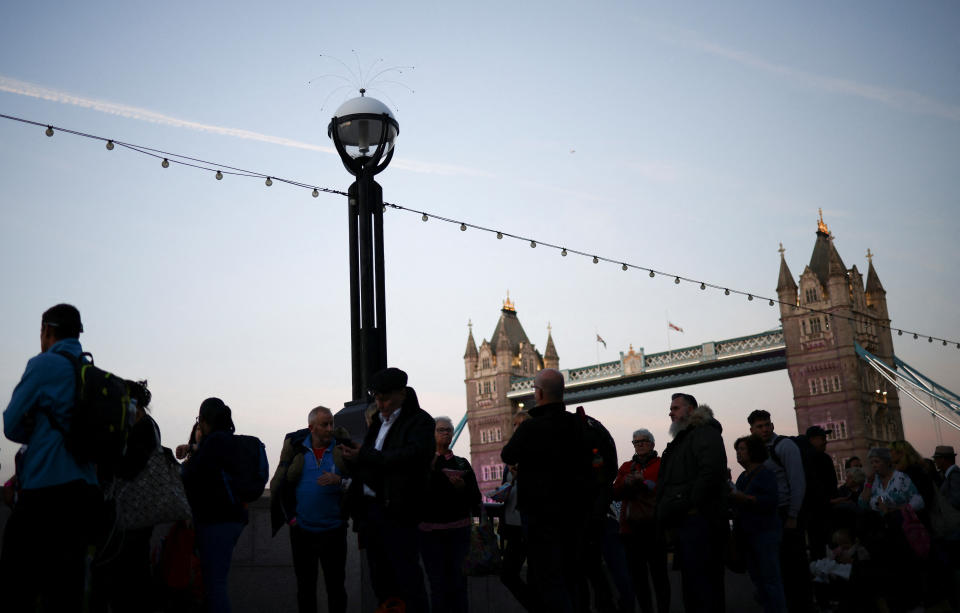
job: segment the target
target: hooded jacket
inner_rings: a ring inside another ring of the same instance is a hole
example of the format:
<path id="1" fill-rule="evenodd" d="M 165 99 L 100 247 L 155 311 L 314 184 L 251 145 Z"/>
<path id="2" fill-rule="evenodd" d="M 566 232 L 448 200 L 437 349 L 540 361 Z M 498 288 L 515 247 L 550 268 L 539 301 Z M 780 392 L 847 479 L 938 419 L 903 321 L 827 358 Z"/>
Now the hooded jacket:
<path id="1" fill-rule="evenodd" d="M 663 452 L 660 464 L 656 514 L 659 521 L 668 525 L 679 523 L 685 516 L 697 514 L 717 518 L 722 517 L 726 510 L 727 482 L 727 462 L 722 436 L 722 427 L 713 417 L 713 411 L 706 405 L 700 405 L 691 414 L 688 425 L 676 435 Z"/>

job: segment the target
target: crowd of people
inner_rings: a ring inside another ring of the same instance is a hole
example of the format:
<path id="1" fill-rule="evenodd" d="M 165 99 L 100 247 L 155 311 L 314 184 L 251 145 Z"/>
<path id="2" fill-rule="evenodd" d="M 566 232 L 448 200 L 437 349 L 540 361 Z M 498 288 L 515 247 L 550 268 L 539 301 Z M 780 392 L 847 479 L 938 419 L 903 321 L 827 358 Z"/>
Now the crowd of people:
<path id="1" fill-rule="evenodd" d="M 847 460 L 841 480 L 827 449 L 830 432 L 816 425 L 796 437 L 777 435 L 768 411 L 753 410 L 731 450 L 744 471 L 732 482 L 721 425 L 711 409 L 686 393 L 673 393 L 669 409 L 671 440 L 659 454 L 650 423 L 632 432 L 630 460 L 619 464 L 614 440 L 598 420 L 564 405 L 564 376 L 546 368 L 534 380 L 534 406 L 514 415 L 514 432 L 501 451 L 505 483 L 497 492 L 502 582 L 525 610 L 537 613 L 665 613 L 678 598 L 686 611 L 724 611 L 727 570 L 748 573 L 764 612 L 909 611 L 937 603 L 957 608 L 960 565 L 960 472 L 953 447 L 940 445 L 927 461 L 905 440 L 869 450 L 866 467 L 858 457 Z M 83 328 L 76 308 L 60 303 L 42 314 L 41 353 L 30 360 L 3 416 L 5 437 L 20 444 L 15 477 L 4 489 L 4 499 L 12 508 L 0 552 L 0 587 L 5 611 L 152 611 L 164 606 L 152 589 L 150 544 L 154 525 L 119 520 L 117 491 L 138 480 L 152 462 L 172 462 L 188 508 L 175 527 L 190 536 L 182 564 L 197 563 L 198 602 L 178 601 L 171 610 L 230 611 L 227 582 L 234 548 L 249 519 L 247 504 L 261 494 L 268 474 L 262 442 L 236 434 L 231 408 L 214 396 L 203 401 L 187 442 L 176 447 L 177 466 L 149 412 L 151 397 L 146 381 L 126 382 L 130 423 L 122 457 L 109 465 L 80 454 L 70 442 L 71 420 L 80 402 L 77 365 L 86 363 L 79 340 Z M 306 412 L 307 427 L 287 434 L 269 485 L 273 536 L 287 526 L 295 574 L 298 612 L 347 611 L 346 570 L 348 529 L 356 531 L 380 613 L 466 613 L 469 605 L 465 569 L 478 542 L 476 521 L 485 505 L 470 461 L 452 454 L 453 421 L 424 412 L 405 372 L 389 367 L 371 376 L 367 428 L 361 442 L 334 424 L 333 411 L 320 405 Z M 668 568 L 680 573 L 681 594 L 672 596 Z M 327 602 L 317 603 L 318 575 L 322 573 Z M 254 440 L 254 455 L 238 456 Z M 245 475 L 237 468 L 254 458 Z"/>

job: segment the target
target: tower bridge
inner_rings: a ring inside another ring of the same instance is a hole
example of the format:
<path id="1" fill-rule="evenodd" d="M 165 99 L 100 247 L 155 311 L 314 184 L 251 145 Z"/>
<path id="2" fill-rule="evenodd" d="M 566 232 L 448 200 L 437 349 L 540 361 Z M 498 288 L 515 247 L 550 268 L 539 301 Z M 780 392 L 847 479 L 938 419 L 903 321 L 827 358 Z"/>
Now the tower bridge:
<path id="1" fill-rule="evenodd" d="M 503 467 L 498 453 L 513 432 L 512 418 L 521 405 L 532 403 L 533 376 L 544 367 L 563 371 L 566 383 L 565 401 L 580 403 L 786 369 L 792 387 L 798 432 L 817 424 L 831 431 L 829 451 L 838 468 L 849 455 L 865 456 L 868 449 L 904 438 L 897 385 L 877 370 L 878 364 L 896 370 L 886 293 L 873 264 L 873 254 L 868 251 L 866 280 L 856 266 L 846 268 L 821 213 L 810 260 L 796 280 L 788 267 L 781 244 L 777 290 L 782 328 L 653 354 L 631 349 L 615 361 L 563 369 L 549 327 L 543 354 L 530 342 L 517 316 L 515 305 L 507 296 L 492 335 L 477 345 L 470 324 L 464 357 L 467 412 L 456 433 L 469 426 L 471 458 L 483 491 L 499 485 Z M 867 351 L 875 362 L 864 361 L 858 351 Z"/>

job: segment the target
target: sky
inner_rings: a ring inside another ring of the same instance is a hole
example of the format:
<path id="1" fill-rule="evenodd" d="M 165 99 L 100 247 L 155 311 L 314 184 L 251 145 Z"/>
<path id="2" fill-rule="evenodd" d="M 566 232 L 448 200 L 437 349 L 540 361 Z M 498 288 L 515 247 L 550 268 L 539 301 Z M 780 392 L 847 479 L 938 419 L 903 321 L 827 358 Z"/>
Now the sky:
<path id="1" fill-rule="evenodd" d="M 466 409 L 463 357 L 470 320 L 478 343 L 492 334 L 507 290 L 530 340 L 543 351 L 550 326 L 563 369 L 616 359 L 632 345 L 651 353 L 778 328 L 777 308 L 632 269 L 528 244 L 532 239 L 764 296 L 775 296 L 781 245 L 795 277 L 810 260 L 820 208 L 845 264 L 866 271 L 868 247 L 885 289 L 893 326 L 960 342 L 960 246 L 960 6 L 953 2 L 660 3 L 654 2 L 320 3 L 11 2 L 0 4 L 0 113 L 340 191 L 351 183 L 325 132 L 334 111 L 362 85 L 393 110 L 401 126 L 394 159 L 378 179 L 388 202 L 527 238 L 517 241 L 392 209 L 385 214 L 388 363 L 406 369 L 426 411 L 459 419 Z M 183 443 L 203 398 L 218 395 L 232 408 L 238 431 L 261 437 L 275 466 L 284 433 L 306 426 L 306 412 L 318 403 L 338 410 L 351 394 L 346 198 L 285 185 L 175 165 L 163 170 L 158 159 L 58 131 L 49 139 L 42 128 L 0 118 L 0 398 L 9 398 L 28 359 L 39 351 L 40 314 L 58 301 L 77 305 L 86 329 L 80 340 L 99 365 L 127 378 L 148 378 L 164 445 Z M 755 408 L 770 409 L 780 434 L 797 432 L 787 371 L 689 387 L 721 420 L 728 445 L 747 430 L 746 415 Z M 668 440 L 668 390 L 586 405 L 613 433 L 623 462 L 633 429 L 649 428 L 661 451 Z M 960 348 L 895 336 L 897 356 L 953 391 L 960 391 Z M 939 440 L 932 420 L 917 404 L 902 399 L 906 436 L 927 456 Z M 10 476 L 16 444 L 0 438 L 0 478 Z M 960 447 L 959 433 L 943 427 L 941 442 Z M 668 320 L 685 330 L 668 336 Z M 466 435 L 454 451 L 468 455 Z"/>

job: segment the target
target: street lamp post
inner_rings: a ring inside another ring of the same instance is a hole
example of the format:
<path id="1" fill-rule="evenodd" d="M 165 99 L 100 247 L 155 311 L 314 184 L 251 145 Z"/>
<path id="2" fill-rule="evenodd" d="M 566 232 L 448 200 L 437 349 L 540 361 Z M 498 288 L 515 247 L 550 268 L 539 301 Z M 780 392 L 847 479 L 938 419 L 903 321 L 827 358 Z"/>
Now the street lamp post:
<path id="1" fill-rule="evenodd" d="M 387 366 L 383 234 L 383 207 L 382 189 L 373 177 L 386 168 L 393 156 L 395 140 L 399 132 L 399 124 L 387 106 L 378 100 L 365 96 L 365 90 L 360 88 L 360 96 L 347 101 L 338 108 L 328 127 L 328 132 L 345 167 L 356 179 L 348 191 L 349 256 L 350 272 L 352 398 L 337 415 L 337 425 L 345 425 L 355 437 L 367 430 L 363 412 L 368 403 L 365 398 L 371 375 Z"/>

